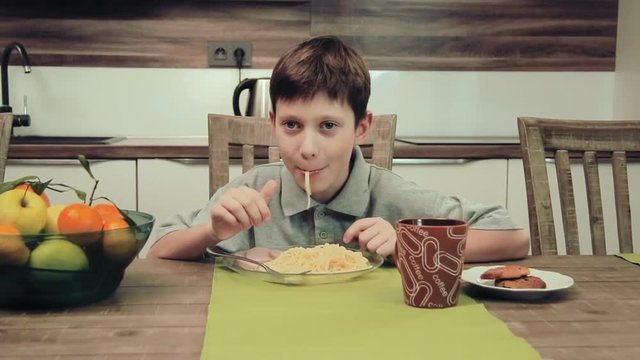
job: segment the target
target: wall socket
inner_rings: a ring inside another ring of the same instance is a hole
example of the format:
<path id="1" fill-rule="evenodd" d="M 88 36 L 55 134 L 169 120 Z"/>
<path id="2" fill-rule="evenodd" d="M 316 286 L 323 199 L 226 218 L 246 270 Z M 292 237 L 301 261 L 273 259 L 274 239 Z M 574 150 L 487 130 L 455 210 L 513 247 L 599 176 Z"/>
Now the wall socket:
<path id="1" fill-rule="evenodd" d="M 208 41 L 207 44 L 208 52 L 208 65 L 211 67 L 237 67 L 237 63 L 234 54 L 236 50 L 240 49 L 244 52 L 244 56 L 242 59 L 242 68 L 250 67 L 252 63 L 252 46 L 251 42 L 219 41 Z"/>

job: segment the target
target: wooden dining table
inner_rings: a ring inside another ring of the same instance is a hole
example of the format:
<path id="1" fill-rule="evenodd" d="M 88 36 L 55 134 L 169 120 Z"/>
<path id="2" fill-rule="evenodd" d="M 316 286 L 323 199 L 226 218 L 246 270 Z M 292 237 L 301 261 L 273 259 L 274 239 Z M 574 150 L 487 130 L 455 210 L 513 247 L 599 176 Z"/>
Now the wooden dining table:
<path id="1" fill-rule="evenodd" d="M 212 260 L 192 262 L 150 259 L 137 259 L 128 268 L 121 285 L 111 297 L 95 303 L 72 308 L 23 310 L 0 309 L 0 358 L 27 359 L 200 359 L 204 338 L 213 283 L 214 264 Z M 491 314 L 503 321 L 514 334 L 523 338 L 545 359 L 640 359 L 640 267 L 615 256 L 534 256 L 516 262 L 533 268 L 558 272 L 573 277 L 575 285 L 541 300 L 529 301 L 494 298 L 466 285 L 464 291 L 486 307 Z"/>

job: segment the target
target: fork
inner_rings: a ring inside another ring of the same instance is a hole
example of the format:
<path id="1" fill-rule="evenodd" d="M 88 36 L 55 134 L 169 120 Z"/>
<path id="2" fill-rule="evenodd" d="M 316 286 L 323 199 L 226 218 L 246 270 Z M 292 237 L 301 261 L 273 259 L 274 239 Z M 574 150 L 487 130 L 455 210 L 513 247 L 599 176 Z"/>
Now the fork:
<path id="1" fill-rule="evenodd" d="M 228 253 L 224 253 L 209 249 L 208 252 L 213 255 L 216 256 L 226 257 L 248 262 L 259 266 L 264 269 L 268 273 L 282 275 L 298 275 L 305 274 L 310 272 L 310 270 L 305 271 L 296 273 L 282 273 L 278 271 L 273 269 L 264 263 L 247 257 Z"/>

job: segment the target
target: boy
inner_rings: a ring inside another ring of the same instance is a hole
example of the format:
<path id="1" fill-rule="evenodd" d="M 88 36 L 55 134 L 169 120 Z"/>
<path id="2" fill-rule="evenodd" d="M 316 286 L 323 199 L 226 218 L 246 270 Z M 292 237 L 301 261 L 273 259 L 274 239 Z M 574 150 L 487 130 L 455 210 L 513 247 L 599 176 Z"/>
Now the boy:
<path id="1" fill-rule="evenodd" d="M 353 243 L 385 257 L 394 253 L 396 234 L 393 223 L 398 219 L 406 217 L 439 217 L 462 218 L 470 224 L 465 255 L 466 261 L 484 261 L 520 258 L 528 254 L 528 235 L 511 221 L 504 209 L 496 206 L 483 206 L 423 189 L 387 170 L 368 164 L 356 144 L 366 138 L 372 122 L 372 114 L 366 110 L 370 93 L 370 79 L 367 66 L 358 54 L 335 37 L 323 36 L 304 41 L 283 55 L 274 68 L 270 84 L 270 93 L 273 109 L 269 116 L 283 162 L 258 166 L 235 179 L 216 192 L 204 209 L 176 217 L 172 223 L 162 224 L 159 230 L 160 238 L 150 251 L 149 256 L 165 258 L 186 259 L 202 256 L 207 248 L 216 246 L 231 252 L 251 250 L 245 254 L 264 261 L 276 256 L 263 248 L 291 245 L 309 245 L 327 243 Z M 305 172 L 309 172 L 312 197 L 311 207 L 307 210 L 307 196 L 305 192 Z"/>

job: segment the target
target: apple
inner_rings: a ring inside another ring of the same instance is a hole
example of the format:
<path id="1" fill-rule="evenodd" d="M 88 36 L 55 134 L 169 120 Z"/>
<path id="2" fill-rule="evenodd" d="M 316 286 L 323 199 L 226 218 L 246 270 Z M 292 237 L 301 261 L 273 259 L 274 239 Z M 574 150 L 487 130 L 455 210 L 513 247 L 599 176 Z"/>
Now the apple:
<path id="1" fill-rule="evenodd" d="M 22 184 L 17 186 L 16 185 L 15 189 L 20 189 L 28 191 L 35 192 L 35 189 L 30 185 L 26 184 Z M 44 192 L 43 191 L 40 195 L 44 202 L 47 207 L 50 206 L 50 202 L 48 197 L 46 193 Z"/>
<path id="2" fill-rule="evenodd" d="M 37 234 L 44 228 L 46 221 L 47 208 L 46 205 L 40 196 L 33 192 L 16 189 L 12 189 L 0 194 L 0 223 L 12 225 L 19 229 L 21 234 Z"/>
<path id="3" fill-rule="evenodd" d="M 56 205 L 52 205 L 47 208 L 46 221 L 44 228 L 44 232 L 52 234 L 56 234 L 60 233 L 58 226 L 58 219 L 60 212 L 68 205 L 64 204 L 60 204 Z"/>
<path id="4" fill-rule="evenodd" d="M 40 269 L 60 270 L 75 271 L 89 269 L 89 262 L 87 257 L 82 248 L 75 244 L 61 237 L 54 237 L 44 241 L 32 250 L 29 260 L 29 267 Z"/>

